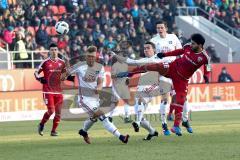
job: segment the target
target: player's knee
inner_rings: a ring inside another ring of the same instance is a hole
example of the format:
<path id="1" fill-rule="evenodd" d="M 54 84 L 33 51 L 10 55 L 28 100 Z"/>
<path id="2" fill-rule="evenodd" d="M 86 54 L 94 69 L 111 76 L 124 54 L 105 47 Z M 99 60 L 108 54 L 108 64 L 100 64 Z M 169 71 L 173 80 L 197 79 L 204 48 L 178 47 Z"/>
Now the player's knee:
<path id="1" fill-rule="evenodd" d="M 52 115 L 54 113 L 54 109 L 48 109 L 48 111 L 47 111 L 49 115 Z"/>
<path id="2" fill-rule="evenodd" d="M 61 115 L 61 109 L 56 109 L 55 112 L 55 114 Z"/>

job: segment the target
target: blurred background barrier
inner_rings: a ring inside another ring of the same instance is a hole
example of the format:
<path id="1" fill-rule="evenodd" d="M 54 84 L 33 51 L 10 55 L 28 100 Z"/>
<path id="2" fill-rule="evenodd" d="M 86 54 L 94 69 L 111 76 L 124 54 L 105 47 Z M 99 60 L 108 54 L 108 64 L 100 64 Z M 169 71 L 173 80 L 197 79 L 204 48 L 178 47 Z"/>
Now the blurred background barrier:
<path id="1" fill-rule="evenodd" d="M 240 109 L 240 82 L 236 82 L 232 83 L 222 83 L 200 84 L 189 84 L 188 101 L 192 111 L 197 111 L 220 110 L 225 110 Z M 0 121 L 10 121 L 33 120 L 37 120 L 41 119 L 41 116 L 46 108 L 43 102 L 42 97 L 42 91 L 38 90 L 36 91 L 16 91 L 0 92 Z M 77 94 L 77 89 L 73 89 L 64 91 L 64 100 L 71 100 L 71 104 L 67 103 L 65 104 L 64 109 L 71 110 L 71 114 L 69 118 L 69 115 L 63 116 L 63 118 L 74 119 L 77 118 L 72 115 L 82 113 L 84 112 L 81 109 L 77 107 L 75 95 Z M 152 101 L 147 109 L 146 113 L 151 114 L 155 113 L 159 113 L 160 97 L 155 97 Z M 122 115 L 123 111 L 122 101 L 114 112 L 114 115 Z M 134 108 L 132 105 L 130 108 L 130 113 L 134 115 Z M 84 115 L 85 114 L 80 114 L 79 118 Z M 131 89 L 132 93 L 134 93 L 134 89 Z M 134 94 L 131 95 L 134 97 Z"/>

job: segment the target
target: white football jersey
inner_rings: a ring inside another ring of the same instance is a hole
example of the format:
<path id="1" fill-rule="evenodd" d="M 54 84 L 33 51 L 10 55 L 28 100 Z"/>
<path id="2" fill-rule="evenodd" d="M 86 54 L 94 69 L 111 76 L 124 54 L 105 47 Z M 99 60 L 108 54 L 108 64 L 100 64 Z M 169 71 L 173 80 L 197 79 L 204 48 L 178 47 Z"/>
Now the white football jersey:
<path id="1" fill-rule="evenodd" d="M 174 34 L 167 34 L 165 38 L 161 38 L 159 34 L 155 35 L 150 41 L 154 43 L 156 48 L 156 53 L 164 53 L 176 50 L 177 49 L 181 49 L 182 47 L 181 43 L 177 36 Z M 163 60 L 165 62 L 171 62 L 175 60 L 177 58 L 174 56 L 170 56 L 168 57 L 164 57 Z M 171 83 L 171 79 L 161 76 L 160 75 L 160 80 Z"/>
<path id="2" fill-rule="evenodd" d="M 100 96 L 96 94 L 95 95 L 95 91 L 97 87 L 97 79 L 100 78 L 104 79 L 104 68 L 101 64 L 97 63 L 95 63 L 93 67 L 89 67 L 86 63 L 84 63 L 81 65 L 76 69 L 72 71 L 71 72 L 70 74 L 76 73 L 78 80 L 79 85 L 79 89 L 80 95 L 84 98 L 97 98 Z"/>
<path id="3" fill-rule="evenodd" d="M 150 41 L 154 43 L 156 47 L 156 52 L 158 53 L 162 52 L 163 53 L 171 51 L 178 49 L 181 49 L 182 47 L 181 43 L 178 38 L 175 34 L 167 34 L 165 38 L 161 38 L 159 34 L 158 34 L 154 36 Z"/>
<path id="4" fill-rule="evenodd" d="M 165 38 L 161 38 L 159 34 L 157 34 L 157 35 L 153 37 L 150 41 L 154 43 L 156 47 L 156 53 L 164 53 L 172 51 L 177 49 L 181 49 L 182 47 L 181 43 L 175 34 L 167 34 Z M 170 62 L 175 60 L 177 58 L 173 56 L 169 56 L 171 57 L 166 57 L 162 58 L 165 59 L 165 62 L 168 61 Z"/>
<path id="5" fill-rule="evenodd" d="M 140 80 L 139 78 L 138 86 L 153 85 L 151 84 L 158 83 L 159 72 L 158 74 L 158 72 L 150 71 L 152 72 L 141 73 Z M 146 57 L 136 60 L 132 60 L 134 59 L 127 58 L 126 63 L 130 65 L 141 65 L 155 63 L 159 63 L 163 62 L 163 60 L 157 57 L 156 56 L 156 55 L 151 56 L 153 57 Z"/>
<path id="6" fill-rule="evenodd" d="M 136 97 L 137 99 L 141 97 L 142 98 L 143 98 L 146 103 L 150 102 L 153 96 L 157 94 L 156 91 L 158 92 L 156 89 L 159 83 L 159 74 L 158 72 L 150 71 L 151 72 L 142 73 L 139 79 L 137 89 Z M 164 62 L 164 60 L 159 58 L 155 55 L 151 56 L 153 57 L 147 57 L 136 60 L 135 60 L 128 58 L 126 61 L 127 64 L 132 65 L 137 65 L 135 66 L 147 64 L 160 63 Z"/>

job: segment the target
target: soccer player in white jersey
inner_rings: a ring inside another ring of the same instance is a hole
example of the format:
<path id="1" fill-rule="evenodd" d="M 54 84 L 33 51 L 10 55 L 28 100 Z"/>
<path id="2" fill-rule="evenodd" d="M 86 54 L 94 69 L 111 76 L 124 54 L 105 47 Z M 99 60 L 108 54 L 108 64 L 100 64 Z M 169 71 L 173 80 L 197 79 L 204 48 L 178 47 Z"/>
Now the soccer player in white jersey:
<path id="1" fill-rule="evenodd" d="M 153 136 L 158 136 L 158 132 L 151 126 L 150 122 L 145 119 L 144 116 L 144 112 L 148 105 L 151 101 L 153 96 L 159 93 L 155 93 L 159 91 L 159 88 L 158 90 L 159 82 L 159 74 L 156 72 L 151 72 L 147 74 L 141 74 L 138 84 L 137 88 L 137 92 L 135 97 L 135 101 L 136 121 L 132 123 L 133 127 L 136 132 L 139 132 L 139 128 L 140 126 L 147 130 L 149 133 L 146 138 L 143 139 L 145 140 L 151 140 Z M 143 65 L 149 63 L 154 63 L 163 62 L 163 60 L 155 56 L 155 47 L 154 43 L 150 42 L 146 42 L 144 45 L 144 53 L 146 57 L 138 60 L 134 60 L 129 58 L 119 56 L 112 53 L 114 57 L 116 57 L 118 61 L 128 63 L 126 64 L 133 65 Z"/>
<path id="2" fill-rule="evenodd" d="M 153 37 L 150 41 L 154 43 L 156 47 L 156 53 L 164 53 L 178 49 L 181 49 L 182 47 L 180 40 L 179 40 L 175 34 L 168 34 L 167 31 L 167 26 L 166 22 L 162 21 L 157 21 L 156 24 L 157 35 Z M 175 101 L 175 93 L 173 89 L 171 92 L 172 93 L 163 94 L 160 106 L 160 111 L 162 123 L 162 126 L 164 135 L 170 135 L 170 133 L 167 126 L 167 115 L 168 101 L 169 96 L 172 96 L 172 101 L 170 105 L 170 112 L 169 117 L 168 119 L 172 119 L 171 116 L 171 115 L 173 108 L 171 104 L 173 104 Z M 189 124 L 188 119 L 189 107 L 188 109 L 187 103 L 185 103 L 183 115 L 183 125 L 187 128 L 188 132 L 192 133 L 192 129 Z M 171 83 L 172 85 L 172 80 L 163 76 L 160 76 L 160 81 L 167 83 Z M 175 60 L 171 57 L 165 57 L 164 60 L 170 61 Z"/>
<path id="3" fill-rule="evenodd" d="M 115 60 L 115 62 L 113 59 L 113 64 L 111 68 L 112 87 L 112 94 L 111 101 L 111 105 L 110 105 L 113 109 L 108 116 L 111 123 L 112 121 L 112 117 L 114 113 L 115 109 L 114 109 L 118 104 L 120 99 L 122 99 L 124 103 L 124 122 L 127 123 L 131 123 L 132 121 L 130 118 L 129 110 L 129 106 L 130 92 L 128 88 L 129 80 L 127 77 L 119 78 L 118 78 L 114 76 L 120 72 L 128 71 L 128 65 L 124 63 L 121 63 Z M 126 57 L 128 55 L 127 53 L 123 53 L 122 56 Z"/>
<path id="4" fill-rule="evenodd" d="M 129 135 L 124 136 L 120 134 L 120 133 L 114 124 L 110 122 L 108 118 L 105 116 L 104 112 L 99 109 L 100 104 L 99 103 L 100 99 L 99 98 L 99 91 L 102 90 L 103 77 L 104 73 L 104 67 L 100 64 L 95 61 L 96 59 L 96 55 L 97 49 L 95 46 L 91 46 L 87 48 L 86 58 L 86 62 L 80 65 L 76 68 L 68 69 L 68 74 L 72 75 L 71 74 L 75 73 L 77 76 L 79 84 L 79 104 L 83 109 L 85 111 L 89 114 L 89 119 L 86 120 L 83 125 L 83 128 L 79 130 L 79 134 L 83 137 L 86 143 L 90 144 L 90 140 L 88 136 L 88 131 L 95 122 L 96 122 L 98 118 L 102 123 L 105 129 L 111 133 L 124 143 L 128 142 Z"/>

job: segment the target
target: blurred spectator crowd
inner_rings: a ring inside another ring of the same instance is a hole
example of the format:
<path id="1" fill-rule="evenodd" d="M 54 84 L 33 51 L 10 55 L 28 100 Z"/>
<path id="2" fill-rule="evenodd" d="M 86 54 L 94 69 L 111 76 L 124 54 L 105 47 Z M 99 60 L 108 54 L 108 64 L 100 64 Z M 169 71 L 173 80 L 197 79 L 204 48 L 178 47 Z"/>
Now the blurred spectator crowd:
<path id="1" fill-rule="evenodd" d="M 174 32 L 184 44 L 186 39 L 177 28 L 173 18 L 177 14 L 176 7 L 181 6 L 199 6 L 207 11 L 214 16 L 218 17 L 231 26 L 238 28 L 240 24 L 239 13 L 239 1 L 223 0 L 208 1 L 204 0 L 144 0 L 20 0 L 0 0 L 0 38 L 9 44 L 10 50 L 15 50 L 21 54 L 13 54 L 15 60 L 31 59 L 28 50 L 33 50 L 40 51 L 34 54 L 34 59 L 43 59 L 47 57 L 47 53 L 41 51 L 47 50 L 51 41 L 57 43 L 61 53 L 74 61 L 84 53 L 89 45 L 96 45 L 98 48 L 98 57 L 103 63 L 108 64 L 109 58 L 105 50 L 116 48 L 119 42 L 125 40 L 130 40 L 134 46 L 129 49 L 129 56 L 133 58 L 139 57 L 141 53 L 141 47 L 145 40 L 149 39 L 156 33 L 155 28 L 155 22 L 159 20 L 167 21 L 169 33 Z M 69 34 L 62 36 L 57 35 L 54 27 L 55 23 L 60 20 L 66 21 L 70 26 Z M 4 47 L 4 44 L 0 42 L 0 47 Z M 29 67 L 25 66 L 19 65 L 19 67 Z"/>
<path id="2" fill-rule="evenodd" d="M 197 6 L 203 9 L 209 13 L 208 19 L 214 22 L 214 18 L 216 18 L 223 22 L 229 26 L 236 29 L 238 32 L 234 33 L 234 35 L 240 38 L 240 1 L 238 0 L 194 0 L 196 1 L 190 0 L 185 0 L 193 3 L 186 3 L 189 4 L 191 6 Z M 215 22 L 217 25 L 226 30 L 230 32 L 226 26 L 221 23 L 217 22 Z"/>

